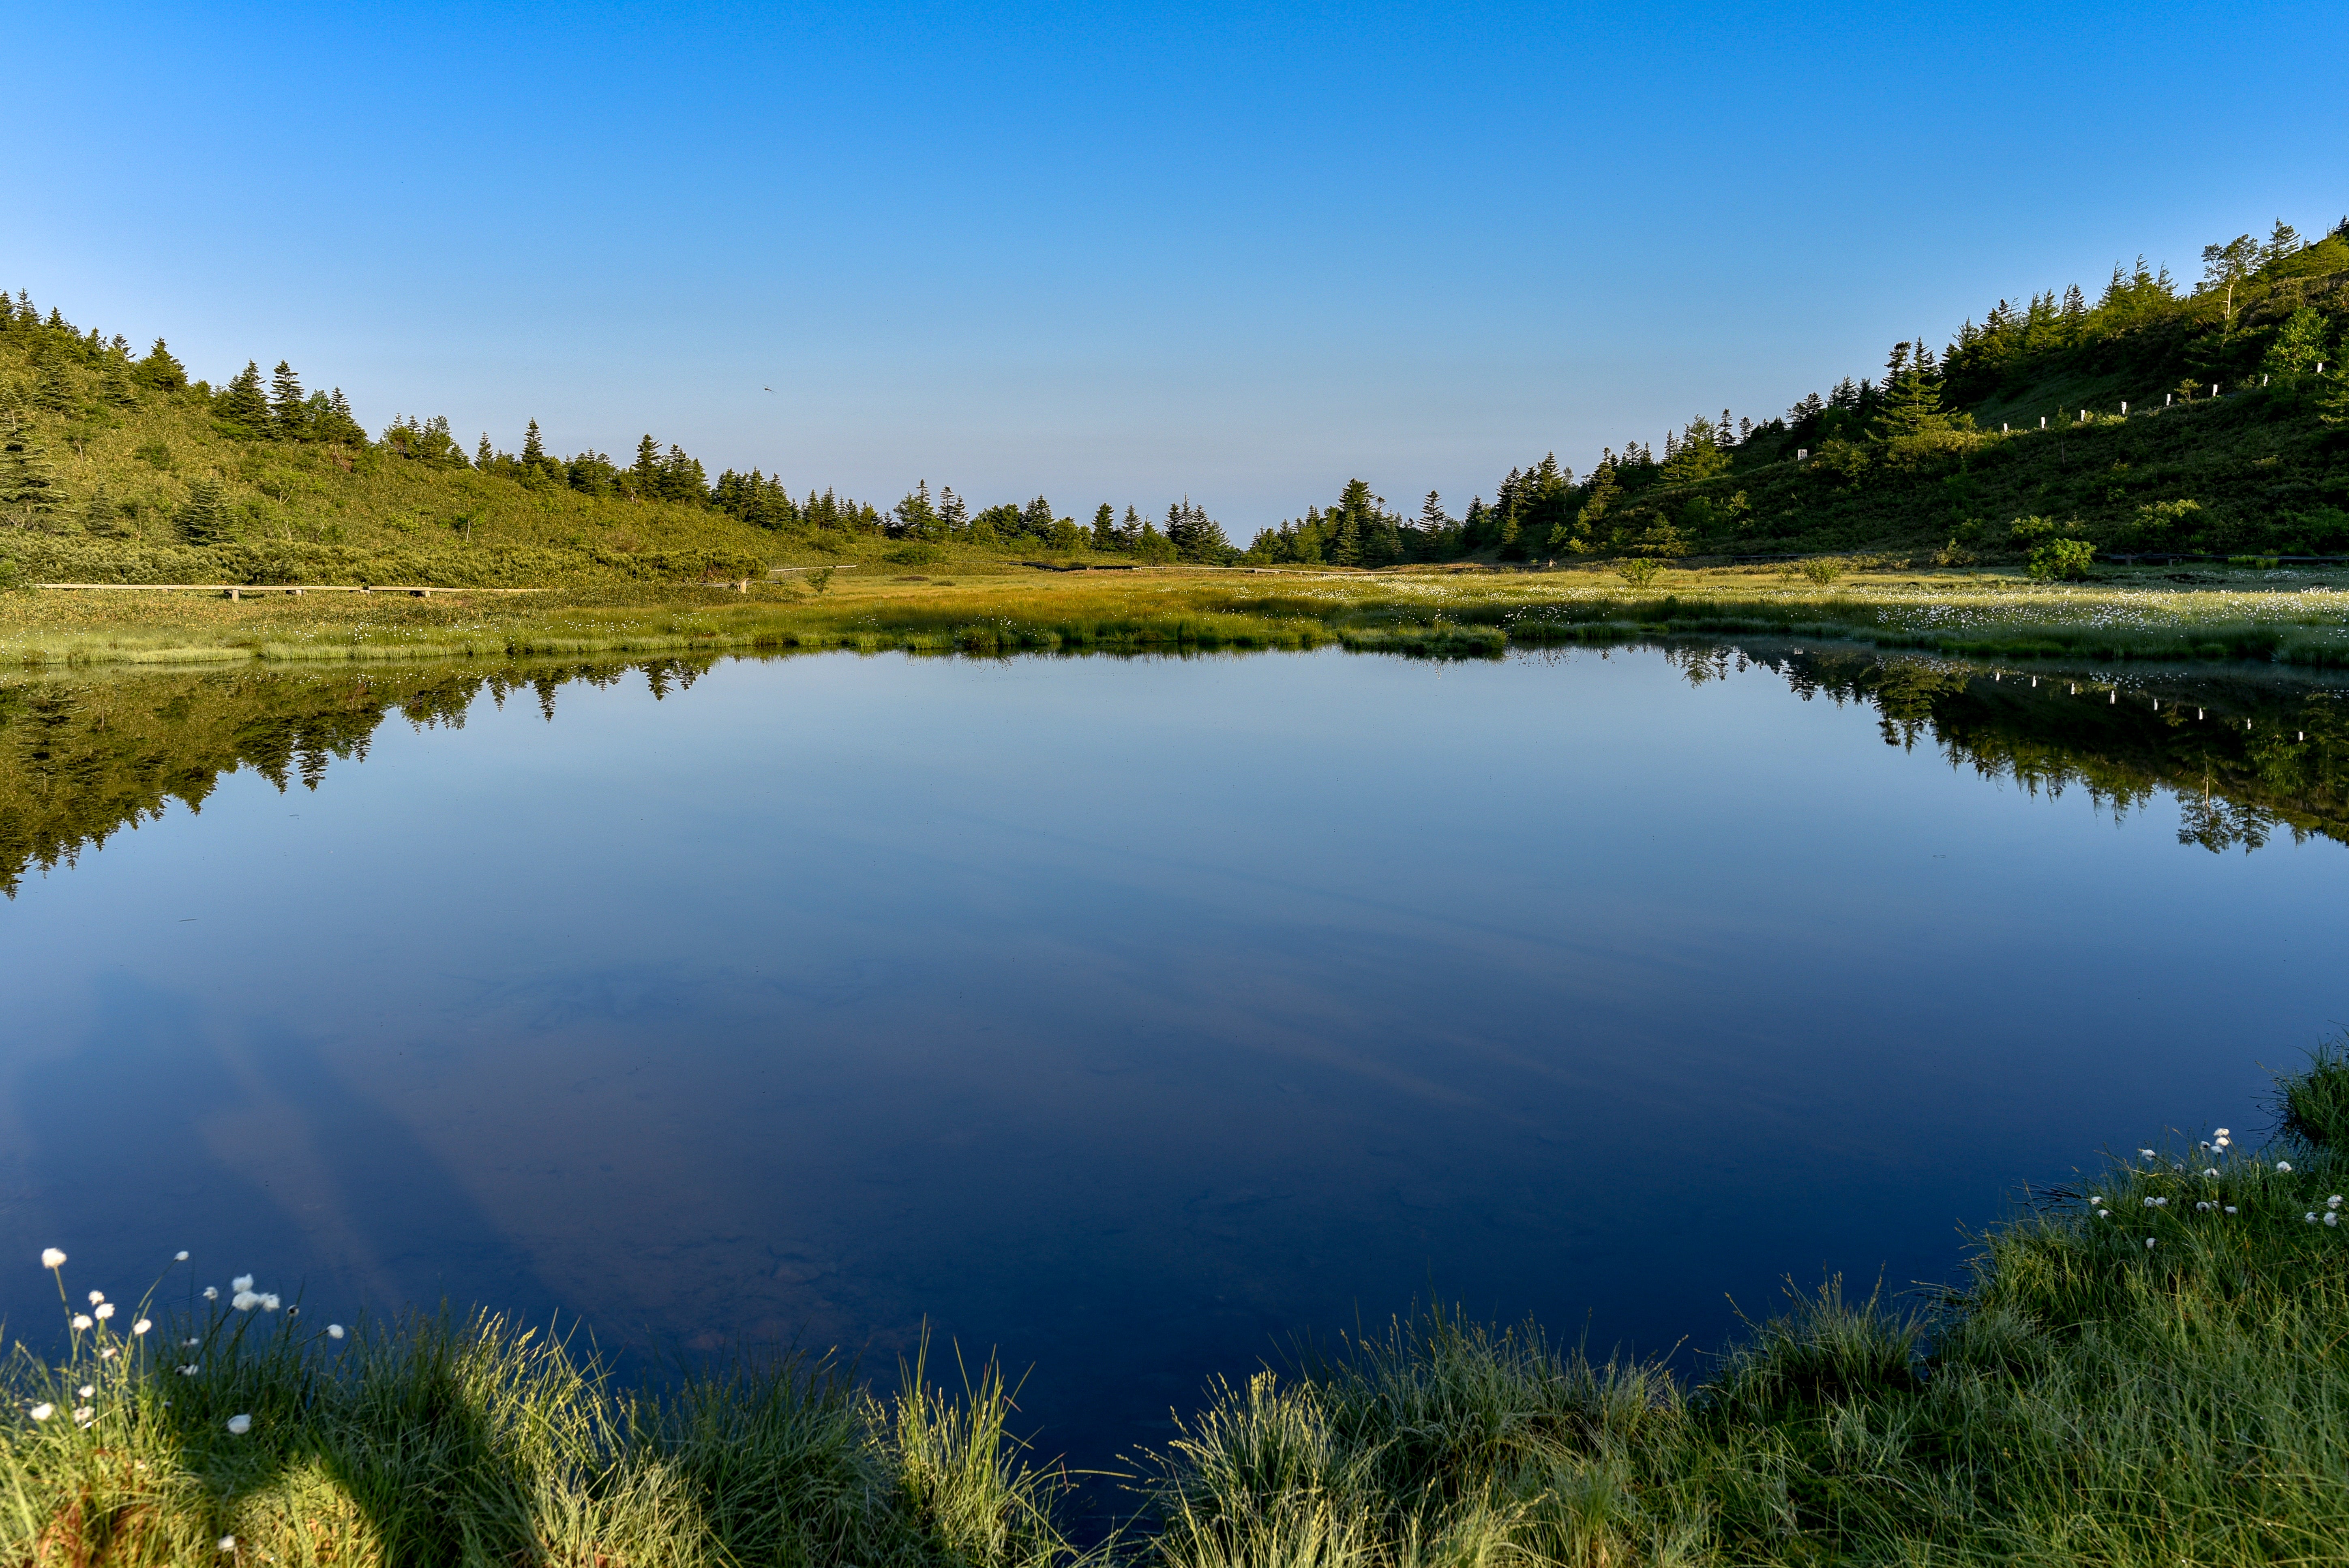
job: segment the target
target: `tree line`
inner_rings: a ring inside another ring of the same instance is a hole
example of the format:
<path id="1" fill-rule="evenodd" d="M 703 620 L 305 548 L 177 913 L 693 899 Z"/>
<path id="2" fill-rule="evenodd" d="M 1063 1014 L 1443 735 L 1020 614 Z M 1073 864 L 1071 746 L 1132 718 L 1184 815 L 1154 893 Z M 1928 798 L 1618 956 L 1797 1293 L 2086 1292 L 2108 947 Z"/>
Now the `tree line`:
<path id="1" fill-rule="evenodd" d="M 592 449 L 564 457 L 548 451 L 533 419 L 516 453 L 497 449 L 485 433 L 469 456 L 443 417 L 398 416 L 371 439 L 339 389 L 311 393 L 284 359 L 265 378 L 254 360 L 219 389 L 190 377 L 161 338 L 138 358 L 125 339 L 78 329 L 53 308 L 44 319 L 26 294 L 0 295 L 0 337 L 24 347 L 30 382 L 0 387 L 0 509 L 29 518 L 63 503 L 37 417 L 61 420 L 65 439 L 78 442 L 107 411 L 158 396 L 196 402 L 225 439 L 364 449 L 426 467 L 472 469 L 533 488 L 712 509 L 776 533 L 853 531 L 908 542 L 1123 554 L 1143 561 L 1373 567 L 1486 555 L 1510 561 L 1599 553 L 1673 557 L 1754 526 L 1738 472 L 1798 458 L 1828 481 L 1857 486 L 1869 471 L 1963 451 L 1982 434 L 1975 415 L 2065 366 L 2091 371 L 2120 365 L 2172 402 L 2247 388 L 2291 390 L 2325 421 L 2349 424 L 2349 379 L 2336 374 L 2349 346 L 2349 218 L 2312 243 L 2280 219 L 2264 242 L 2247 234 L 2204 247 L 2202 278 L 2182 290 L 2165 268 L 2118 264 L 2093 305 L 2079 285 L 1999 302 L 1938 351 L 1920 338 L 1894 345 L 1880 376 L 1848 377 L 1765 420 L 1702 414 L 1663 435 L 1662 454 L 1639 439 L 1606 449 L 1582 476 L 1550 454 L 1510 471 L 1455 519 L 1434 490 L 1408 516 L 1356 478 L 1331 502 L 1259 531 L 1243 550 L 1189 497 L 1169 505 L 1163 519 L 1100 502 L 1088 523 L 1060 514 L 1044 496 L 975 508 L 948 486 L 933 494 L 926 480 L 887 511 L 825 490 L 795 496 L 777 475 L 726 469 L 714 479 L 682 447 L 643 435 L 626 461 Z"/>

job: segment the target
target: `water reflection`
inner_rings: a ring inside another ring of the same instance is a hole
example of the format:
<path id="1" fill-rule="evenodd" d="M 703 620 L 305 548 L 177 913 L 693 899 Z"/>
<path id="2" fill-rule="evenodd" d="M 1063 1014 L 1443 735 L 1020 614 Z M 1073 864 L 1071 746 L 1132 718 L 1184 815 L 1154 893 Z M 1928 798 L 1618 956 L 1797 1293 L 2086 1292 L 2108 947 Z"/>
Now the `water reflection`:
<path id="1" fill-rule="evenodd" d="M 1937 748 L 1953 763 L 2054 798 L 2075 788 L 2115 819 L 2173 795 L 2181 812 L 2178 842 L 2216 851 L 2261 848 L 2274 832 L 2349 841 L 2349 711 L 2341 687 L 2282 671 L 2171 667 L 2088 676 L 2018 672 L 1937 658 L 1771 645 L 1677 642 L 1624 647 L 1658 653 L 1696 687 L 1757 666 L 1777 673 L 1798 696 L 1872 707 L 1887 745 Z M 0 889 L 14 897 L 27 872 L 46 872 L 179 802 L 199 810 L 222 774 L 249 768 L 281 789 L 318 788 L 331 759 L 361 760 L 382 723 L 460 728 L 475 701 L 532 700 L 551 722 L 563 687 L 576 682 L 600 690 L 635 675 L 656 700 L 689 689 L 713 660 L 672 658 L 334 670 L 251 670 L 17 677 L 0 681 Z M 1526 658 L 1554 661 L 1572 655 L 1536 652 Z"/>
<path id="2" fill-rule="evenodd" d="M 2239 674 L 2134 673 L 2125 686 L 1757 642 L 1538 655 L 1454 665 L 1328 653 L 1185 660 L 817 658 L 14 677 L 0 688 L 0 977 L 13 1006 L 0 1067 L 0 1312 L 36 1328 L 56 1299 L 31 1258 L 55 1243 L 117 1296 L 181 1245 L 214 1283 L 245 1271 L 334 1315 L 452 1300 L 591 1322 L 600 1341 L 657 1357 L 793 1339 L 888 1360 L 922 1326 L 1035 1371 L 1022 1403 L 1051 1449 L 1105 1463 L 1218 1374 L 1433 1291 L 1609 1344 L 1711 1346 L 1790 1274 L 1940 1280 L 2017 1179 L 2059 1177 L 2089 1148 L 2194 1116 L 2246 1126 L 2261 1076 L 2337 1016 L 2342 729 L 2326 687 Z M 2259 855 L 2185 853 L 2147 805 L 2181 798 L 2190 841 Z"/>

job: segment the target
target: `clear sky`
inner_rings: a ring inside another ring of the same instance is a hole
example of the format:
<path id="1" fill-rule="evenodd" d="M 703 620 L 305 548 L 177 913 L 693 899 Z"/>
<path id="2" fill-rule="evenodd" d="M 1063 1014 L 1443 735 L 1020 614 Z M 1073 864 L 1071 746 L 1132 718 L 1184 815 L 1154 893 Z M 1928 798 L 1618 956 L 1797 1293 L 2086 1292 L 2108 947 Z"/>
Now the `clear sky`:
<path id="1" fill-rule="evenodd" d="M 2349 7 L 2333 4 L 1340 5 L 132 5 L 81 0 L 13 12 L 0 284 L 141 346 L 160 333 L 200 377 L 287 357 L 313 386 L 341 385 L 367 425 L 435 412 L 511 449 L 533 415 L 554 449 L 627 451 L 646 430 L 719 467 L 755 467 L 885 505 L 923 478 L 983 503 L 1047 493 L 1063 514 L 1195 496 L 1239 540 L 1362 477 L 1405 511 L 1433 487 L 1458 511 L 1507 469 L 1553 449 L 1569 465 L 1723 406 L 1760 419 L 1843 375 L 1875 373 L 1896 337 L 1945 338 L 2000 295 L 2101 281 L 2138 251 L 2190 280 L 2203 243 L 2285 219 L 2318 233 L 2349 211 L 2349 146 L 2340 90 Z"/>

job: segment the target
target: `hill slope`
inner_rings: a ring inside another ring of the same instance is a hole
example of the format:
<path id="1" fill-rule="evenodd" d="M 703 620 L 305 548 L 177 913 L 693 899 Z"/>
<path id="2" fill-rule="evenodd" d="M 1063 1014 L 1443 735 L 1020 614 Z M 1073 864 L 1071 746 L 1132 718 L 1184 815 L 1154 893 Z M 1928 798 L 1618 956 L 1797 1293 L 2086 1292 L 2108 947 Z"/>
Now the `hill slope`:
<path id="1" fill-rule="evenodd" d="M 589 581 L 687 582 L 743 578 L 776 560 L 884 552 L 901 560 L 1088 552 L 1143 559 L 1370 566 L 1467 558 L 1508 561 L 1862 552 L 1934 556 L 1944 564 L 2019 558 L 2060 538 L 2111 552 L 2349 554 L 2349 222 L 2313 244 L 2287 230 L 2207 248 L 2203 282 L 2182 293 L 2164 273 L 2118 267 L 2094 306 L 2078 288 L 1996 306 L 1938 353 L 1921 342 L 1896 345 L 1881 381 L 1851 378 L 1760 424 L 1700 417 L 1666 438 L 1663 457 L 1637 442 L 1579 479 L 1549 458 L 1513 471 L 1456 521 L 1431 492 L 1418 517 L 1399 516 L 1358 479 L 1330 506 L 1259 534 L 1244 553 L 1188 501 L 1169 510 L 1164 528 L 1102 504 L 1085 528 L 1039 499 L 972 511 L 950 490 L 910 494 L 887 511 L 823 492 L 797 499 L 763 473 L 708 475 L 686 452 L 645 436 L 626 466 L 594 450 L 562 459 L 541 450 L 534 424 L 520 455 L 459 448 L 443 420 L 400 419 L 371 438 L 338 392 L 306 393 L 288 365 L 265 378 L 254 364 L 220 388 L 190 378 L 160 340 L 146 354 L 0 295 L 0 579 L 93 582 L 356 582 L 505 585 Z"/>

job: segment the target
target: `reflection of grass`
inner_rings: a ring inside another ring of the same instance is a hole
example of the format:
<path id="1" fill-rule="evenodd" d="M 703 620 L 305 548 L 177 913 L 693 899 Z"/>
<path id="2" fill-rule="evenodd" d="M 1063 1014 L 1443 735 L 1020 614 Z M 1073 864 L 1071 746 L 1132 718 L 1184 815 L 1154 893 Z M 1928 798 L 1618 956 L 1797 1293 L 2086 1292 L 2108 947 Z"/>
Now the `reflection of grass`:
<path id="1" fill-rule="evenodd" d="M 1095 1549 L 1102 1563 L 1166 1568 L 1410 1568 L 1431 1563 L 2313 1563 L 2349 1559 L 2349 1227 L 2340 1222 L 2349 1119 L 2349 1058 L 2331 1048 L 2280 1086 L 2286 1131 L 2272 1148 L 2240 1155 L 2224 1130 L 2115 1161 L 1979 1240 L 1970 1286 L 1909 1315 L 1829 1284 L 1751 1332 L 1692 1389 L 1653 1363 L 1588 1361 L 1529 1327 L 1497 1330 L 1433 1311 L 1352 1340 L 1296 1373 L 1218 1388 L 1163 1450 L 1142 1457 L 1146 1529 Z M 804 1359 L 698 1380 L 662 1398 L 616 1393 L 592 1363 L 495 1320 L 415 1322 L 340 1342 L 263 1314 L 211 1318 L 196 1348 L 90 1325 L 56 1370 L 18 1353 L 0 1434 L 0 1552 L 9 1562 L 211 1563 L 232 1533 L 234 1562 L 998 1565 L 1075 1559 L 1051 1519 L 1060 1477 L 1024 1467 L 1002 1430 L 1009 1396 L 991 1368 L 957 1398 L 932 1388 L 919 1362 L 885 1400 Z"/>
<path id="2" fill-rule="evenodd" d="M 1488 655 L 1509 643 L 1601 639 L 1666 631 L 1725 634 L 1775 633 L 2001 658 L 2277 659 L 2317 665 L 2349 663 L 2349 594 L 2327 577 L 2282 572 L 2207 573 L 2188 587 L 2148 573 L 2085 583 L 2039 583 L 1995 573 L 1897 570 L 1846 562 L 1844 576 L 1812 582 L 1790 567 L 1657 571 L 1637 584 L 1607 571 L 1358 573 L 1151 570 L 1115 573 L 999 573 L 942 582 L 843 573 L 821 594 L 800 583 L 756 584 L 749 590 L 639 586 L 568 587 L 524 599 L 409 598 L 351 594 L 237 601 L 141 593 L 17 593 L 0 596 L 0 659 L 16 662 L 285 661 L 805 648 L 964 652 L 1298 648 L 1330 644 L 1446 656 Z"/>

